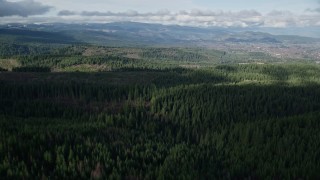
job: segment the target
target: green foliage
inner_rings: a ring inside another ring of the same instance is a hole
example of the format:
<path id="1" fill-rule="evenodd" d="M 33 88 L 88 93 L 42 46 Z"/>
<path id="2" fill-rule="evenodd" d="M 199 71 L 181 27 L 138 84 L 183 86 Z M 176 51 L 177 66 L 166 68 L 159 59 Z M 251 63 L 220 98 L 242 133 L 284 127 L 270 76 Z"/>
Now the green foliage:
<path id="1" fill-rule="evenodd" d="M 262 53 L 233 53 L 197 48 L 119 48 L 82 45 L 55 46 L 51 44 L 47 46 L 7 44 L 0 44 L 0 55 L 7 58 L 5 63 L 12 61 L 12 72 L 0 74 L 0 177 L 7 179 L 153 179 L 319 179 L 320 159 L 318 148 L 320 144 L 320 134 L 317 130 L 320 126 L 320 66 L 306 64 L 264 64 L 259 62 L 279 61 Z M 241 62 L 249 62 L 254 64 L 238 64 Z M 50 70 L 63 72 L 48 73 Z M 232 62 L 236 64 L 225 64 Z"/>
<path id="2" fill-rule="evenodd" d="M 8 70 L 0 67 L 0 72 L 6 71 Z"/>
<path id="3" fill-rule="evenodd" d="M 4 73 L 0 81 L 0 176 L 10 178 L 78 178 L 82 179 L 95 178 L 120 179 L 197 179 L 271 178 L 291 179 L 304 178 L 317 179 L 320 159 L 318 151 L 320 135 L 317 130 L 320 125 L 318 120 L 320 116 L 320 91 L 317 67 L 296 65 L 284 66 L 260 65 L 224 65 L 204 70 L 171 69 L 153 72 L 147 71 L 120 72 L 91 74 L 87 73 L 64 74 L 58 73 L 24 74 L 22 81 L 19 73 Z M 297 83 L 301 75 L 310 83 Z M 300 68 L 303 72 L 297 73 Z"/>
<path id="4" fill-rule="evenodd" d="M 25 66 L 27 67 L 16 67 L 11 70 L 14 72 L 50 72 L 51 70 L 51 68 L 47 67 L 39 67 L 33 66 L 35 67 L 29 66 Z"/>
<path id="5" fill-rule="evenodd" d="M 180 61 L 184 61 L 188 62 L 189 61 L 196 62 L 203 61 L 207 61 L 210 59 L 209 58 L 196 51 L 195 52 L 189 51 L 186 49 L 166 48 L 159 48 L 155 49 L 147 48 L 141 54 L 142 57 L 145 58 L 150 59 L 167 60 Z"/>

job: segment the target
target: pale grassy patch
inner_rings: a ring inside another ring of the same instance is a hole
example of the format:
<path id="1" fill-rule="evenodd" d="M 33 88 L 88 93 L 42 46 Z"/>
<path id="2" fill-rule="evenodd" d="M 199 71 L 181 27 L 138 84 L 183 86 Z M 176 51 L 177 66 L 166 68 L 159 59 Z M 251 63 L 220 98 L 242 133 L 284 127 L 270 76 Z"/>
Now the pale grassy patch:
<path id="1" fill-rule="evenodd" d="M 20 65 L 20 63 L 15 59 L 0 59 L 0 67 L 1 67 L 10 71 L 13 69 L 11 68 L 19 67 Z"/>

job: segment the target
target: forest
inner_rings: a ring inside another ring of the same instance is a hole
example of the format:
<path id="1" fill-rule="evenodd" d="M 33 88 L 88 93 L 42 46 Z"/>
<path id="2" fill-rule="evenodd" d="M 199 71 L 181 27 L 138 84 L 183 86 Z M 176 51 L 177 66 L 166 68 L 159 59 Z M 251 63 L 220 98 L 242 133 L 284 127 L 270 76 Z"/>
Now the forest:
<path id="1" fill-rule="evenodd" d="M 126 47 L 112 47 L 81 44 L 44 45 L 17 43 L 1 43 L 0 51 L 0 179 L 319 179 L 320 159 L 320 120 L 320 66 L 311 60 L 291 59 L 279 59 L 263 53 L 241 53 L 202 48 Z"/>

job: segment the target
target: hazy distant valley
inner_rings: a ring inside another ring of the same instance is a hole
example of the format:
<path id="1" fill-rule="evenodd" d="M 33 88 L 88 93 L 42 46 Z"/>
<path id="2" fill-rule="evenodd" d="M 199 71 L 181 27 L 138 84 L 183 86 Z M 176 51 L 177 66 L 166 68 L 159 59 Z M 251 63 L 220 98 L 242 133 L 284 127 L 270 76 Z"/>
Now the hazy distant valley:
<path id="1" fill-rule="evenodd" d="M 223 51 L 230 53 L 263 53 L 272 57 L 288 61 L 297 60 L 303 60 L 318 61 L 320 57 L 320 39 L 316 38 L 288 35 L 273 35 L 265 33 L 238 28 L 202 28 L 178 26 L 170 26 L 155 24 L 149 24 L 124 22 L 122 23 L 96 24 L 45 24 L 41 25 L 29 24 L 25 25 L 21 24 L 13 24 L 0 26 L 1 39 L 8 43 L 45 43 L 52 42 L 58 44 L 93 44 L 117 47 L 176 47 L 200 48 L 213 49 Z"/>

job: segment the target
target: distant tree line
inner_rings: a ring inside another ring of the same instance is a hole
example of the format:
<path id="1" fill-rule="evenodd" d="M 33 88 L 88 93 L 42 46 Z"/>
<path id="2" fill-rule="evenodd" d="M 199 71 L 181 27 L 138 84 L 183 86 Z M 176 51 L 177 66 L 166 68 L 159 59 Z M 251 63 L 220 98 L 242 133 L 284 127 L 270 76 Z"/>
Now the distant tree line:
<path id="1" fill-rule="evenodd" d="M 30 66 L 27 66 L 23 67 L 18 67 L 12 68 L 12 71 L 15 72 L 51 72 L 51 68 L 49 67 L 39 67 L 33 66 L 35 67 Z"/>

